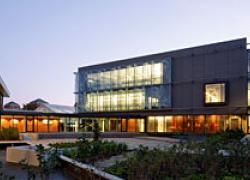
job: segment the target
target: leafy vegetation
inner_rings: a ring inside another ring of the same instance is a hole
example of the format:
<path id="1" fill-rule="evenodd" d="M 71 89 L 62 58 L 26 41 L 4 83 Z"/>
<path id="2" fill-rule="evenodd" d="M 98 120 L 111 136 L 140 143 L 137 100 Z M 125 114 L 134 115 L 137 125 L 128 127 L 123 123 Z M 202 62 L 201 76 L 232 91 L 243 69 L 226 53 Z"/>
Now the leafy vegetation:
<path id="1" fill-rule="evenodd" d="M 98 160 L 108 158 L 112 156 L 120 154 L 127 150 L 127 145 L 123 143 L 116 143 L 113 141 L 101 141 L 97 140 L 89 141 L 83 136 L 77 141 L 73 147 L 76 147 L 71 149 L 67 148 L 63 151 L 63 154 L 78 161 L 86 163 L 93 163 Z"/>
<path id="2" fill-rule="evenodd" d="M 38 108 L 39 106 L 39 104 L 35 102 L 29 102 L 31 103 L 23 104 L 23 109 L 26 110 L 34 110 Z"/>
<path id="3" fill-rule="evenodd" d="M 94 141 L 98 141 L 100 137 L 101 131 L 100 133 L 100 128 L 98 123 L 95 119 L 93 127 L 93 131 L 94 135 L 93 133 L 93 139 Z"/>
<path id="4" fill-rule="evenodd" d="M 10 127 L 8 128 L 2 128 L 0 131 L 0 140 L 19 140 L 19 133 L 17 129 L 17 128 Z"/>
<path id="5" fill-rule="evenodd" d="M 58 149 L 64 149 L 63 152 L 64 155 L 74 159 L 81 162 L 88 163 L 93 163 L 98 160 L 108 158 L 112 156 L 120 154 L 126 151 L 127 151 L 127 145 L 123 143 L 116 143 L 113 141 L 101 141 L 100 138 L 100 129 L 98 124 L 96 120 L 93 125 L 93 141 L 87 140 L 85 134 L 82 134 L 82 135 L 77 142 L 73 143 L 62 143 L 50 144 L 51 147 L 54 147 Z"/>
<path id="6" fill-rule="evenodd" d="M 52 147 L 45 149 L 43 145 L 40 145 L 42 144 L 36 146 L 36 150 L 38 158 L 39 164 L 39 168 L 31 166 L 27 163 L 27 159 L 25 159 L 20 162 L 22 166 L 22 169 L 26 170 L 27 174 L 27 180 L 34 180 L 38 179 L 45 180 L 49 179 L 50 175 L 56 168 L 60 167 L 61 164 L 58 156 L 59 154 L 57 150 L 57 148 Z"/>
<path id="7" fill-rule="evenodd" d="M 179 144 L 168 149 L 164 149 L 155 148 L 151 150 L 146 147 L 140 146 L 140 148 L 135 151 L 134 155 L 130 156 L 124 161 L 105 169 L 106 172 L 119 176 L 125 179 L 203 179 L 250 179 L 250 143 L 243 144 L 240 140 L 242 136 L 241 131 L 234 131 L 230 130 L 210 137 L 203 142 L 197 142 L 191 141 Z"/>

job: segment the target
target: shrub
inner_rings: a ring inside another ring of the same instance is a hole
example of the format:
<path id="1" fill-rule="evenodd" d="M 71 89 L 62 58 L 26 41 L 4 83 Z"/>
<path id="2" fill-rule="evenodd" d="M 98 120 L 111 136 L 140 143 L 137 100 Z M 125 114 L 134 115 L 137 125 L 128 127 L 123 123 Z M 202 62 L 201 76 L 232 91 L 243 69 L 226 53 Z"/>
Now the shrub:
<path id="1" fill-rule="evenodd" d="M 2 130 L 0 132 L 0 140 L 19 140 L 19 133 L 17 128 L 13 128 L 11 127 L 9 128 L 2 128 Z"/>
<path id="2" fill-rule="evenodd" d="M 124 161 L 105 169 L 106 172 L 119 176 L 125 179 L 203 179 L 250 179 L 250 143 L 244 144 L 240 142 L 241 132 L 239 131 L 227 131 L 227 132 L 212 136 L 203 142 L 199 142 L 191 141 L 179 144 L 164 150 L 157 148 L 151 150 L 146 147 L 140 146 L 140 148 L 134 152 L 134 155 L 130 156 Z M 221 151 L 226 152 L 224 155 Z"/>
<path id="3" fill-rule="evenodd" d="M 99 141 L 92 140 L 94 141 L 89 141 L 84 138 L 79 139 L 75 144 L 71 146 L 75 148 L 66 148 L 63 153 L 65 155 L 70 157 L 81 162 L 88 163 L 93 163 L 98 160 L 100 159 L 104 159 L 112 156 L 120 154 L 126 151 L 127 151 L 127 145 L 123 143 L 116 143 L 112 141 L 103 141 L 97 140 Z"/>
<path id="4" fill-rule="evenodd" d="M 93 139 L 94 141 L 98 141 L 100 137 L 101 131 L 100 133 L 100 128 L 98 123 L 95 119 L 93 127 Z"/>

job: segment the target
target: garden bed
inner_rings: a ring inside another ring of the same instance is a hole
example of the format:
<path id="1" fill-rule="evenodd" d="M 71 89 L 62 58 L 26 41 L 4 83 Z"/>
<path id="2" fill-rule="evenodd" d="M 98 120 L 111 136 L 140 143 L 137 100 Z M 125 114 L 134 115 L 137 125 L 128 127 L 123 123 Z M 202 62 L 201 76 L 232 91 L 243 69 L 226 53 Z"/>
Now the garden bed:
<path id="1" fill-rule="evenodd" d="M 128 157 L 125 161 L 119 162 L 112 166 L 105 169 L 105 172 L 118 176 L 124 179 L 250 179 L 250 143 L 240 141 L 243 135 L 240 131 L 229 131 L 217 135 L 211 136 L 202 142 L 192 141 L 181 143 L 170 148 L 163 150 L 158 148 L 150 149 L 142 146 L 137 150 L 135 152 L 133 156 Z M 220 152 L 222 151 L 227 152 L 227 156 Z"/>
<path id="2" fill-rule="evenodd" d="M 60 150 L 61 152 L 62 150 L 62 154 L 77 161 L 84 163 L 88 163 L 92 164 L 96 162 L 97 161 L 110 158 L 110 157 L 124 153 L 128 151 L 128 148 L 126 144 L 122 143 L 118 143 L 111 141 L 100 141 L 102 140 L 94 141 L 90 141 L 84 138 L 83 138 L 73 143 L 62 143 L 50 144 L 50 146 Z"/>
<path id="3" fill-rule="evenodd" d="M 95 167 L 91 165 L 78 162 L 72 159 L 62 155 L 61 154 L 60 158 L 62 162 L 62 166 L 64 171 L 65 172 L 71 177 L 74 179 L 81 180 L 87 180 L 91 179 L 100 180 L 122 180 L 121 178 L 111 174 L 105 172 L 100 170 Z"/>

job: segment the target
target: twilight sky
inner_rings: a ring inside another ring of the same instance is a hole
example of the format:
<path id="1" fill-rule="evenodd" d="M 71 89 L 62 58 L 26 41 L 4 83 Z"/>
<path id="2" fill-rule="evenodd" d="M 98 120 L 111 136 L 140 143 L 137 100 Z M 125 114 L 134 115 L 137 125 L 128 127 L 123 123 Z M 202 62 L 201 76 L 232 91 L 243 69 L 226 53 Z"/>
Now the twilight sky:
<path id="1" fill-rule="evenodd" d="M 22 0 L 0 0 L 0 74 L 11 92 L 11 98 L 5 98 L 5 102 L 14 101 L 22 104 L 40 97 L 52 103 L 74 105 L 74 73 L 78 67 L 132 57 L 209 43 L 245 37 L 250 37 L 250 1 L 244 0 L 211 0 L 207 1 L 195 0 L 76 0 L 44 0 L 40 1 Z"/>

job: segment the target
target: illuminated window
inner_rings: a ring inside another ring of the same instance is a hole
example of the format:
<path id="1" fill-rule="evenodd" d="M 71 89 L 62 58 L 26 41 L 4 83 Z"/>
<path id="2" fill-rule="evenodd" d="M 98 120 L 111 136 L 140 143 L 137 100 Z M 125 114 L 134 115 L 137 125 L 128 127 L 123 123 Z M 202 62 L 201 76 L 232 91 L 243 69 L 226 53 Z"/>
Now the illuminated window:
<path id="1" fill-rule="evenodd" d="M 127 76 L 126 70 L 124 67 L 123 69 L 119 69 L 118 72 L 118 83 L 117 87 L 126 87 L 127 85 L 127 78 L 126 74 Z"/>
<path id="2" fill-rule="evenodd" d="M 147 85 L 151 84 L 152 80 L 151 82 L 152 78 L 152 65 L 150 64 L 146 64 L 144 65 L 143 66 L 143 81 L 145 85 Z"/>
<path id="3" fill-rule="evenodd" d="M 87 85 L 90 90 L 95 90 L 93 91 L 100 90 L 118 88 L 129 87 L 147 85 L 159 84 L 163 83 L 163 63 L 146 63 L 146 64 L 138 66 L 131 66 L 125 67 L 118 69 L 113 69 L 113 70 L 87 74 Z"/>
<path id="4" fill-rule="evenodd" d="M 129 110 L 144 109 L 145 103 L 145 98 L 144 91 L 137 89 L 139 90 L 130 90 L 128 94 L 128 108 Z"/>
<path id="5" fill-rule="evenodd" d="M 110 103 L 111 105 L 110 93 L 109 92 L 105 92 L 104 95 L 104 99 L 103 97 L 104 102 L 103 106 L 105 107 L 103 108 L 105 112 L 106 111 L 110 111 Z"/>
<path id="6" fill-rule="evenodd" d="M 152 84 L 161 84 L 162 82 L 163 72 L 162 74 L 163 70 L 163 64 L 161 63 L 155 63 L 157 64 L 153 64 L 152 67 Z"/>
<path id="7" fill-rule="evenodd" d="M 134 77 L 135 73 L 135 68 L 133 67 L 129 67 L 127 68 L 127 72 L 128 86 L 130 87 L 134 86 L 134 85 L 135 75 Z"/>
<path id="8" fill-rule="evenodd" d="M 98 88 L 98 73 L 92 73 L 94 74 L 90 74 L 90 76 L 88 80 L 89 84 L 90 84 L 90 88 L 94 90 L 97 90 Z"/>
<path id="9" fill-rule="evenodd" d="M 227 102 L 225 100 L 225 93 L 226 95 L 225 90 L 226 89 L 225 86 L 226 86 L 225 83 L 218 83 L 214 84 L 206 84 L 205 87 L 205 103 L 208 104 L 218 104 Z"/>
<path id="10" fill-rule="evenodd" d="M 110 79 L 111 88 L 117 88 L 118 76 L 118 70 L 113 70 L 110 72 L 110 76 L 111 80 Z"/>
<path id="11" fill-rule="evenodd" d="M 117 97 L 117 92 L 112 92 L 111 95 L 111 111 L 116 111 L 117 109 L 117 99 L 118 95 Z"/>
<path id="12" fill-rule="evenodd" d="M 103 82 L 103 88 L 106 89 L 110 89 L 110 81 L 111 83 L 110 78 L 111 80 L 110 75 L 110 71 L 107 71 L 103 73 L 103 80 L 102 78 Z"/>
<path id="13" fill-rule="evenodd" d="M 126 110 L 127 108 L 127 96 L 126 91 L 118 91 L 117 94 L 117 110 Z"/>
<path id="14" fill-rule="evenodd" d="M 135 67 L 135 86 L 138 86 L 143 85 L 143 66 L 139 66 Z"/>
<path id="15" fill-rule="evenodd" d="M 248 82 L 248 106 L 250 106 L 250 82 Z"/>

